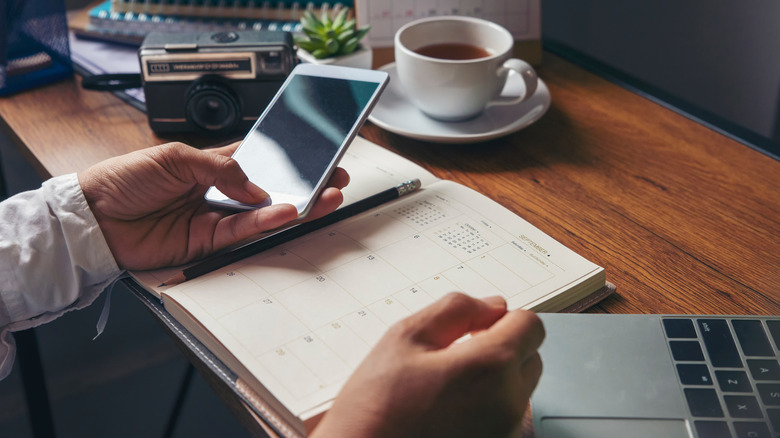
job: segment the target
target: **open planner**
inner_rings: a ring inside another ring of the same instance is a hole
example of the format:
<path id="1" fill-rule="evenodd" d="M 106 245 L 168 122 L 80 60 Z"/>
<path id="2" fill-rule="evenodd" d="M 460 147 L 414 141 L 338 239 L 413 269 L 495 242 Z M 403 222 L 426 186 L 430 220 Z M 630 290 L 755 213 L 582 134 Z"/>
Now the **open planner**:
<path id="1" fill-rule="evenodd" d="M 166 311 L 237 375 L 237 386 L 259 415 L 283 436 L 304 436 L 321 414 L 327 411 L 343 384 L 389 326 L 452 291 L 461 291 L 477 297 L 503 295 L 512 309 L 521 308 L 552 312 L 586 307 L 615 289 L 606 281 L 604 269 L 591 263 L 494 201 L 460 184 L 440 179 L 414 163 L 364 139 L 356 137 L 340 165 L 350 173 L 351 183 L 344 191 L 345 203 L 354 202 L 416 177 L 423 185 L 418 191 L 176 286 L 158 286 L 181 268 L 132 273 L 134 280 L 160 299 Z"/>

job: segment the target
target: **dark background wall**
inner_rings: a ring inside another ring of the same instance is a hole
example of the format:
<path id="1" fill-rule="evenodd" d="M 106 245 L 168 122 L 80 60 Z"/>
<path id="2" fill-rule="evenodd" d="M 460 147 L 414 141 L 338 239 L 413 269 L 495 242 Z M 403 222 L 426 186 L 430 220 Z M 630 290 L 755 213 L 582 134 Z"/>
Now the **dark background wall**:
<path id="1" fill-rule="evenodd" d="M 773 0 L 745 0 L 739 1 L 683 0 L 628 1 L 608 0 L 542 0 L 542 29 L 545 40 L 562 43 L 642 81 L 654 86 L 674 97 L 780 143 L 780 33 L 780 2 Z"/>

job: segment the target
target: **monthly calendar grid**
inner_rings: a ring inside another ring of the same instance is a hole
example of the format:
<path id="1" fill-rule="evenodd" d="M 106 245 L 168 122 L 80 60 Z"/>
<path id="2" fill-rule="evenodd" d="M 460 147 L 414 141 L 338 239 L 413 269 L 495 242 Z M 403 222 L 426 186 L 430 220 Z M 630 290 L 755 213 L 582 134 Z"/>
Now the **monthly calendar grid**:
<path id="1" fill-rule="evenodd" d="M 291 373 L 296 375 L 276 379 L 286 391 L 298 398 L 307 397 L 343 380 L 390 325 L 439 298 L 449 290 L 464 289 L 464 285 L 476 284 L 489 295 L 504 294 L 502 288 L 470 267 L 471 261 L 487 254 L 495 247 L 506 246 L 507 242 L 474 221 L 469 220 L 456 208 L 451 205 L 454 201 L 438 197 L 409 200 L 366 217 L 338 224 L 307 237 L 304 244 L 289 243 L 271 254 L 261 254 L 224 274 L 232 277 L 240 276 L 254 283 L 256 294 L 255 309 L 265 306 L 280 306 L 276 313 L 288 315 L 280 320 L 288 335 L 271 336 L 279 341 L 261 348 L 238 339 L 266 371 L 275 376 Z M 294 283 L 272 287 L 263 282 L 261 266 L 276 257 L 286 259 L 285 265 L 294 257 L 300 259 L 292 264 L 302 270 L 300 277 L 283 276 L 294 279 Z M 407 256 L 396 251 L 415 247 L 432 256 L 423 263 L 414 263 L 418 268 L 429 265 L 434 266 L 414 276 L 415 266 L 397 267 L 404 264 Z M 365 229 L 376 229 L 371 221 L 385 221 L 382 236 L 395 238 L 371 244 L 371 238 L 361 235 Z M 246 307 L 222 314 L 215 314 L 215 308 L 202 308 L 219 323 L 241 319 Z M 327 296 L 341 301 L 331 310 L 324 301 L 307 315 L 300 309 L 317 301 L 318 297 Z M 383 266 L 382 275 L 375 273 L 383 283 L 361 288 L 362 279 L 372 277 L 370 269 L 375 266 Z M 320 260 L 322 248 L 338 247 L 348 257 Z M 318 360 L 307 360 L 306 353 L 316 348 Z M 361 342 L 361 354 L 354 354 L 355 342 Z M 199 283 L 197 290 L 211 290 L 208 284 Z M 337 344 L 351 338 L 348 349 Z M 404 239 L 416 241 L 416 246 L 407 242 L 398 245 Z M 252 342 L 257 342 L 257 336 L 246 336 Z M 233 333 L 244 333 L 244 330 L 226 330 Z M 366 292 L 381 290 L 379 295 Z"/>
<path id="2" fill-rule="evenodd" d="M 459 289 L 477 297 L 504 294 L 511 309 L 551 303 L 547 308 L 557 307 L 588 292 L 578 286 L 603 275 L 603 269 L 586 260 L 488 197 L 457 183 L 439 179 L 425 168 L 358 137 L 340 163 L 354 180 L 343 192 L 347 202 L 361 199 L 415 177 L 423 181 L 420 191 L 368 213 L 343 221 L 207 275 L 173 286 L 156 286 L 171 276 L 171 270 L 132 273 L 135 279 L 162 298 L 166 309 L 220 357 L 227 365 L 261 392 L 268 391 L 292 415 L 305 420 L 325 411 L 351 373 L 393 322 L 430 304 L 448 292 Z"/>

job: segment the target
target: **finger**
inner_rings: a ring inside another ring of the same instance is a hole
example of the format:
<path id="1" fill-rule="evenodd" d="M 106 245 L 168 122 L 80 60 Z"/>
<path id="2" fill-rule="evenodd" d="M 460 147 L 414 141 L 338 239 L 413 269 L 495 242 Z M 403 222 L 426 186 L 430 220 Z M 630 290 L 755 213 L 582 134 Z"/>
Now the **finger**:
<path id="1" fill-rule="evenodd" d="M 320 206 L 316 207 L 316 212 L 309 217 L 313 218 L 320 217 L 336 209 L 343 201 L 343 197 L 330 193 L 323 201 Z M 258 186 L 250 182 L 245 182 L 245 189 L 253 193 L 253 196 L 262 196 L 262 199 L 249 201 L 245 201 L 236 197 L 243 195 L 233 192 L 227 194 L 226 190 L 233 190 L 228 187 L 221 187 L 215 183 L 218 189 L 232 199 L 251 204 L 261 203 L 269 195 L 264 191 L 261 193 L 256 191 Z M 333 187 L 338 189 L 342 189 L 349 183 L 350 179 L 349 175 L 343 168 L 337 167 L 334 171 L 326 187 Z M 240 143 L 239 141 L 229 145 L 209 150 L 209 152 L 222 157 L 231 157 Z"/>
<path id="2" fill-rule="evenodd" d="M 343 201 L 343 194 L 338 188 L 330 187 L 325 189 L 317 200 L 309 213 L 305 218 L 307 221 L 316 219 L 334 211 L 340 206 Z"/>
<path id="3" fill-rule="evenodd" d="M 523 383 L 520 388 L 526 392 L 525 394 L 520 394 L 524 399 L 529 398 L 539 381 L 543 370 L 543 365 L 541 357 L 539 353 L 535 352 L 524 362 L 522 364 L 520 368 L 520 376 Z"/>
<path id="4" fill-rule="evenodd" d="M 347 186 L 350 181 L 350 177 L 346 170 L 342 168 L 338 167 L 335 170 L 328 183 L 328 187 L 334 187 L 340 189 L 342 189 Z"/>
<path id="5" fill-rule="evenodd" d="M 489 327 L 506 313 L 505 303 L 496 305 L 458 293 L 451 293 L 403 321 L 408 335 L 418 342 L 427 347 L 442 348 L 447 346 L 467 333 Z"/>
<path id="6" fill-rule="evenodd" d="M 334 211 L 342 204 L 344 199 L 340 189 L 344 188 L 349 182 L 350 178 L 347 172 L 342 168 L 336 168 L 333 175 L 329 180 L 328 185 L 321 193 L 305 220 L 308 221 L 316 219 L 328 214 Z"/>
<path id="7" fill-rule="evenodd" d="M 184 181 L 196 183 L 207 186 L 215 186 L 223 193 L 232 199 L 249 204 L 260 204 L 268 197 L 267 193 L 257 186 L 249 181 L 246 175 L 234 159 L 216 153 L 203 151 L 178 143 L 170 143 L 152 151 L 152 156 L 174 176 Z"/>
<path id="8" fill-rule="evenodd" d="M 327 185 L 329 187 L 344 188 L 350 182 L 350 177 L 346 170 L 337 166 Z M 225 157 L 231 157 L 235 152 L 241 142 L 239 141 L 227 145 L 206 150 L 209 153 L 213 153 L 213 154 Z"/>
<path id="9" fill-rule="evenodd" d="M 519 351 L 527 351 L 528 355 L 522 356 L 524 360 L 538 349 L 542 343 L 545 337 L 545 331 L 541 320 L 535 312 L 519 309 L 508 313 L 505 317 L 498 321 L 489 330 L 499 338 L 510 339 L 514 339 L 515 343 L 514 346 Z"/>
<path id="10" fill-rule="evenodd" d="M 328 187 L 335 187 L 340 189 L 346 186 L 349 182 L 350 178 L 346 170 L 338 166 L 335 170 L 328 183 Z M 228 145 L 208 149 L 207 152 L 226 157 L 231 157 L 241 143 L 241 141 L 237 141 Z"/>
<path id="11" fill-rule="evenodd" d="M 237 141 L 230 144 L 223 146 L 213 148 L 207 150 L 207 152 L 216 154 L 222 156 L 227 157 L 231 157 L 238 147 L 242 141 Z"/>
<path id="12" fill-rule="evenodd" d="M 505 298 L 501 296 L 487 296 L 489 297 L 485 297 L 481 298 L 484 302 L 492 306 L 499 306 L 505 308 L 507 307 L 507 304 Z"/>
<path id="13" fill-rule="evenodd" d="M 220 220 L 214 232 L 214 236 L 213 240 L 214 250 L 219 250 L 247 239 L 269 230 L 277 228 L 297 218 L 298 213 L 294 206 L 290 204 L 278 204 L 250 211 L 240 213 L 228 216 Z"/>
<path id="14" fill-rule="evenodd" d="M 212 185 L 214 186 L 231 199 L 247 204 L 260 204 L 268 198 L 268 193 L 254 183 L 250 181 L 238 163 L 234 159 L 222 156 L 216 156 L 215 165 L 214 169 L 207 169 L 207 172 L 214 172 Z M 208 180 L 212 175 L 213 174 L 209 173 L 201 175 Z"/>
<path id="15" fill-rule="evenodd" d="M 534 312 L 519 309 L 507 313 L 488 328 L 474 335 L 470 341 L 459 345 L 465 354 L 483 355 L 488 351 L 513 351 L 520 361 L 525 361 L 538 350 L 545 336 L 544 328 L 540 319 Z"/>

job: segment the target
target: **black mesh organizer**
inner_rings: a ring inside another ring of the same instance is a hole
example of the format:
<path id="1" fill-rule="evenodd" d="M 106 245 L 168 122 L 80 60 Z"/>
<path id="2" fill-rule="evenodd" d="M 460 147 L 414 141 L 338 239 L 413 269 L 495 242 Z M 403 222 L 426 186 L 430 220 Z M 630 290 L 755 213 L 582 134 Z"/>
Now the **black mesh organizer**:
<path id="1" fill-rule="evenodd" d="M 69 48 L 67 22 L 63 0 L 3 0 L 0 4 L 0 96 L 9 94 L 69 77 L 73 72 Z"/>

